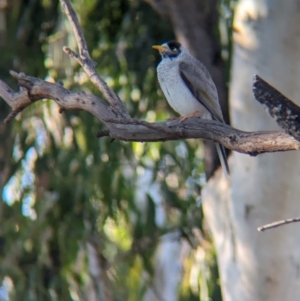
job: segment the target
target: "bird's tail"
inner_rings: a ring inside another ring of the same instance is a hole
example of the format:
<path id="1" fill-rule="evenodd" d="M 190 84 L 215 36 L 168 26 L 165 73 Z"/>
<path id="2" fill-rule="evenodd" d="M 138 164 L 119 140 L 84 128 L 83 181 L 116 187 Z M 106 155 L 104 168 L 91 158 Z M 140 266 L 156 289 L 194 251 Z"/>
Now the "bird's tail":
<path id="1" fill-rule="evenodd" d="M 217 143 L 214 145 L 216 145 L 217 153 L 218 153 L 221 164 L 222 167 L 224 172 L 227 177 L 230 176 L 229 166 L 228 165 L 227 158 L 225 150 L 225 148 L 221 145 Z"/>

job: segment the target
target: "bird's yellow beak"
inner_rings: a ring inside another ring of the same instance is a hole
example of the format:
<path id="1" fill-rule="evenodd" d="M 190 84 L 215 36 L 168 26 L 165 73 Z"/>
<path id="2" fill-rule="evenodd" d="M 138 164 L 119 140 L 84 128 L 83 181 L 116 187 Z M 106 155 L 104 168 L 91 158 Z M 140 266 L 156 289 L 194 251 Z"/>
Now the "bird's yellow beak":
<path id="1" fill-rule="evenodd" d="M 168 49 L 164 46 L 160 45 L 154 45 L 151 47 L 159 51 L 165 51 Z"/>

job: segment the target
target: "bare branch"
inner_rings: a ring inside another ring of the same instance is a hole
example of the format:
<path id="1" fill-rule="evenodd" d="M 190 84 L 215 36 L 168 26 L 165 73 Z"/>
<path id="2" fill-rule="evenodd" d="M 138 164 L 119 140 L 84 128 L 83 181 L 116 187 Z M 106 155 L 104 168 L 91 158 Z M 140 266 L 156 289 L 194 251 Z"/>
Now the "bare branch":
<path id="1" fill-rule="evenodd" d="M 107 118 L 116 118 L 116 115 L 113 113 L 108 104 L 98 97 L 86 94 L 83 92 L 71 92 L 58 83 L 54 84 L 34 77 L 28 76 L 23 73 L 17 73 L 11 70 L 11 75 L 18 80 L 19 85 L 23 89 L 18 94 L 9 88 L 10 92 L 9 94 L 7 87 L 3 91 L 2 87 L 4 84 L 0 79 L 0 95 L 15 111 L 15 102 L 7 101 L 4 96 L 11 95 L 10 98 L 15 98 L 19 101 L 17 107 L 21 107 L 23 109 L 38 100 L 45 99 L 53 99 L 60 107 L 60 113 L 64 110 L 85 110 L 91 113 L 99 119 L 103 120 Z"/>
<path id="2" fill-rule="evenodd" d="M 88 59 L 91 60 L 86 41 L 78 19 L 76 13 L 68 0 L 60 0 L 63 12 L 65 13 L 73 29 L 74 34 L 78 45 L 80 56 L 84 58 L 84 59 Z"/>
<path id="3" fill-rule="evenodd" d="M 107 131 L 101 133 L 100 136 L 108 136 L 113 139 L 127 141 L 138 141 L 142 142 L 151 141 L 159 141 L 174 140 L 192 138 L 201 138 L 213 140 L 222 144 L 226 147 L 235 151 L 249 154 L 254 156 L 266 152 L 272 152 L 292 150 L 298 150 L 300 147 L 300 142 L 284 132 L 244 132 L 233 128 L 228 125 L 214 121 L 191 118 L 182 122 L 178 119 L 168 120 L 163 122 L 151 123 L 137 119 L 116 117 L 115 113 L 108 104 L 98 97 L 81 92 L 71 92 L 58 83 L 51 83 L 34 77 L 28 76 L 23 73 L 10 72 L 16 78 L 21 88 L 20 92 L 15 92 L 0 80 L 0 96 L 11 106 L 14 112 L 18 107 L 23 109 L 34 102 L 45 98 L 52 99 L 60 106 L 60 111 L 69 110 L 84 110 L 89 112 L 105 124 Z"/>
<path id="4" fill-rule="evenodd" d="M 292 223 L 300 222 L 300 217 L 296 218 L 293 218 L 279 221 L 268 224 L 265 225 L 257 228 L 258 231 L 262 232 L 269 229 L 275 228 L 280 226 L 285 225 Z"/>
<path id="5" fill-rule="evenodd" d="M 300 107 L 299 107 L 273 87 L 257 75 L 255 75 L 254 79 L 253 88 L 253 92 L 255 96 L 256 100 L 263 104 L 266 108 L 269 114 L 275 119 L 279 126 L 296 139 L 300 142 Z"/>
<path id="6" fill-rule="evenodd" d="M 120 99 L 113 90 L 109 88 L 104 80 L 100 77 L 95 68 L 95 62 L 91 59 L 83 33 L 83 32 L 76 14 L 69 1 L 70 0 L 60 0 L 62 8 L 69 20 L 73 29 L 77 42 L 79 50 L 80 55 L 78 55 L 73 51 L 67 47 L 64 47 L 64 51 L 73 58 L 75 58 L 82 67 L 89 77 L 91 81 L 103 94 L 106 99 L 111 105 L 115 112 L 122 117 L 130 117 L 128 112 Z"/>
<path id="7" fill-rule="evenodd" d="M 1 96 L 5 101 L 12 109 L 11 113 L 8 115 L 4 121 L 4 123 L 8 123 L 11 120 L 20 112 L 26 107 L 32 103 L 27 94 L 27 90 L 26 89 L 22 89 L 17 93 L 15 92 L 8 86 L 2 81 L 0 81 L 0 84 Z M 15 72 L 11 71 L 11 75 L 13 76 Z"/>
<path id="8" fill-rule="evenodd" d="M 80 65 L 83 65 L 84 63 L 80 56 L 75 52 L 68 47 L 64 46 L 63 49 L 63 51 L 67 54 L 72 58 L 76 60 Z"/>

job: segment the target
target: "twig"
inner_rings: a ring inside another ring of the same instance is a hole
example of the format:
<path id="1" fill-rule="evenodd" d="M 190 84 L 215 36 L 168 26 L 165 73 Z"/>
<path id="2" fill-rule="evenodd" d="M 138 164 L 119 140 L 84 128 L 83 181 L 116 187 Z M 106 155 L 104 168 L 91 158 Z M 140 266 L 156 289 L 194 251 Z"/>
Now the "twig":
<path id="1" fill-rule="evenodd" d="M 113 90 L 109 88 L 105 81 L 100 77 L 95 68 L 95 64 L 90 55 L 87 46 L 82 29 L 76 14 L 69 1 L 70 0 L 60 0 L 62 8 L 69 20 L 73 29 L 78 46 L 80 55 L 76 54 L 74 51 L 67 47 L 63 48 L 64 52 L 66 53 L 76 60 L 82 67 L 89 77 L 92 83 L 102 92 L 104 96 L 107 100 L 112 106 L 116 112 L 120 117 L 127 118 L 131 118 L 125 107 L 123 103 Z"/>
<path id="2" fill-rule="evenodd" d="M 279 221 L 268 224 L 265 225 L 257 228 L 258 231 L 262 232 L 269 229 L 275 228 L 280 226 L 285 225 L 292 223 L 300 222 L 300 217 L 296 218 L 293 218 Z"/>
<path id="3" fill-rule="evenodd" d="M 87 59 L 92 61 L 90 56 L 85 38 L 78 19 L 76 13 L 68 0 L 61 0 L 62 9 L 64 13 L 65 13 L 71 24 L 78 46 L 80 55 L 83 59 Z"/>

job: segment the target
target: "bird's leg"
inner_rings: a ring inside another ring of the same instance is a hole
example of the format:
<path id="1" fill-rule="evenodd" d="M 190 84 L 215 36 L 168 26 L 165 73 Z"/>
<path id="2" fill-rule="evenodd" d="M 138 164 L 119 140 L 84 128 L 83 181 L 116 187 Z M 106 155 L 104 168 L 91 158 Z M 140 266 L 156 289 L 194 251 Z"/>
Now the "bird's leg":
<path id="1" fill-rule="evenodd" d="M 201 111 L 198 110 L 196 111 L 191 114 L 184 116 L 182 116 L 178 119 L 180 119 L 180 122 L 182 122 L 186 120 L 187 119 L 191 118 L 200 117 L 201 115 Z"/>

